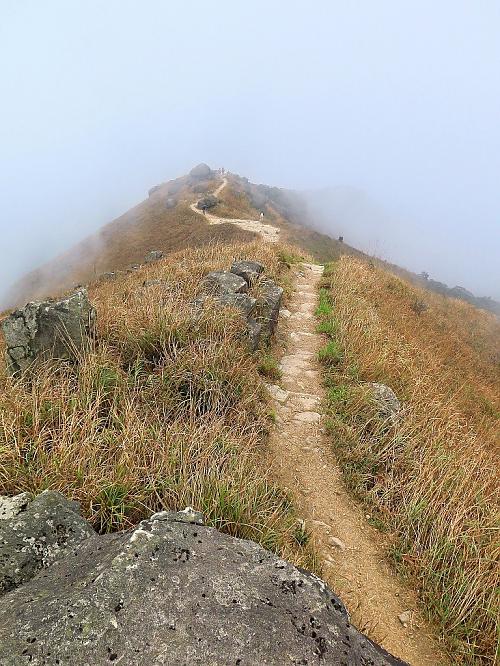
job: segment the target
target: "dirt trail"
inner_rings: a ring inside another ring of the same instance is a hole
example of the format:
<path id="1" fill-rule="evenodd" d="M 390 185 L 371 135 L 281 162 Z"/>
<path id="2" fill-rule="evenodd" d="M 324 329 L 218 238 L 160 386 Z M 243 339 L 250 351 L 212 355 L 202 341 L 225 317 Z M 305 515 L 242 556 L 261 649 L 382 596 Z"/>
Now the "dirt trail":
<path id="1" fill-rule="evenodd" d="M 418 612 L 416 596 L 398 580 L 385 560 L 380 534 L 368 524 L 367 518 L 348 494 L 343 484 L 340 471 L 323 431 L 320 413 L 320 405 L 323 395 L 320 370 L 316 358 L 318 348 L 324 344 L 323 337 L 315 332 L 316 322 L 314 313 L 317 302 L 317 286 L 324 267 L 306 265 L 297 275 L 297 285 L 290 304 L 290 316 L 281 318 L 286 338 L 286 351 L 282 361 L 282 377 L 279 387 L 273 386 L 269 389 L 275 400 L 278 425 L 271 438 L 272 469 L 276 477 L 293 495 L 299 510 L 312 534 L 324 564 L 324 578 L 345 603 L 355 624 L 392 653 L 415 666 L 441 666 L 449 663 L 440 651 L 436 640 L 432 638 L 425 622 Z M 406 628 L 398 617 L 410 610 Z"/>
<path id="2" fill-rule="evenodd" d="M 208 212 L 204 213 L 196 207 L 196 202 L 190 205 L 191 210 L 200 215 L 211 225 L 231 223 L 243 229 L 260 235 L 268 242 L 276 243 L 278 241 L 280 230 L 272 225 L 264 223 L 259 220 L 251 220 L 227 218 L 222 218 Z M 228 182 L 226 178 L 223 178 L 222 182 L 212 194 L 217 197 L 226 186 Z"/>

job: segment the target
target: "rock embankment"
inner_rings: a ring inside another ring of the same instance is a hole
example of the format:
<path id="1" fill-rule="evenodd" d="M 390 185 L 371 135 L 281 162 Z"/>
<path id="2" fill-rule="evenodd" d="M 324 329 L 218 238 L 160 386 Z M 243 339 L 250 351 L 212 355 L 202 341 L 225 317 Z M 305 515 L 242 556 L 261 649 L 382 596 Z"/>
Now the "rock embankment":
<path id="1" fill-rule="evenodd" d="M 238 540 L 204 525 L 200 514 L 189 509 L 179 513 L 161 512 L 126 533 L 99 536 L 88 526 L 83 541 L 79 516 L 76 538 L 60 551 L 61 555 L 0 599 L 0 662 L 1 666 L 70 664 L 76 666 L 87 664 L 102 665 L 112 662 L 135 666 L 155 664 L 280 664 L 397 665 L 404 664 L 367 639 L 351 625 L 344 606 L 319 578 L 296 568 L 251 541 Z M 77 516 L 73 502 L 47 502 L 47 492 L 32 502 L 9 500 L 16 515 L 0 523 L 0 541 L 4 542 L 4 526 L 12 531 L 14 521 L 23 521 L 23 514 L 39 515 L 37 521 L 29 520 L 36 544 L 40 532 L 57 533 L 67 522 L 68 513 Z M 19 566 L 9 555 L 9 546 L 4 544 L 3 555 L 15 570 Z M 30 537 L 25 529 L 22 537 L 28 545 Z M 36 502 L 46 507 L 39 514 Z"/>
<path id="2" fill-rule="evenodd" d="M 276 329 L 283 291 L 272 279 L 263 276 L 264 266 L 258 262 L 248 261 L 237 261 L 232 264 L 230 271 L 217 271 L 206 274 L 202 286 L 203 295 L 196 301 L 202 305 L 207 297 L 211 297 L 224 306 L 236 307 L 241 311 L 246 321 L 248 334 L 252 350 L 256 350 L 260 346 L 266 345 Z"/>

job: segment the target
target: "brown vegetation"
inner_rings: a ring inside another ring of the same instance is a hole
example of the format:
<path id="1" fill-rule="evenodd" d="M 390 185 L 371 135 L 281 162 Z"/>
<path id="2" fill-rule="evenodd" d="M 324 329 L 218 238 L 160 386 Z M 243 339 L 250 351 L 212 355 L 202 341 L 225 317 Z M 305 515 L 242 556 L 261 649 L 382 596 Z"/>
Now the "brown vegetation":
<path id="1" fill-rule="evenodd" d="M 231 534 L 256 541 L 313 570 L 315 565 L 288 496 L 269 480 L 261 462 L 272 417 L 258 372 L 259 355 L 251 355 L 240 316 L 235 310 L 206 306 L 201 313 L 191 304 L 203 275 L 212 270 L 227 268 L 235 258 L 257 259 L 266 266 L 266 274 L 281 282 L 288 270 L 275 247 L 256 242 L 249 244 L 208 245 L 203 248 L 186 250 L 113 280 L 90 285 L 89 292 L 98 314 L 97 337 L 76 366 L 44 365 L 31 377 L 14 381 L 0 367 L 0 494 L 55 489 L 81 502 L 85 516 L 102 532 L 126 528 L 155 511 L 192 506 L 206 514 L 207 522 Z M 142 285 L 144 280 L 161 280 L 160 284 Z"/>
<path id="2" fill-rule="evenodd" d="M 499 504 L 498 473 L 500 399 L 499 382 L 500 356 L 500 326 L 495 317 L 460 301 L 430 294 L 366 262 L 344 257 L 327 269 L 319 308 L 320 330 L 330 338 L 323 352 L 331 439 L 350 488 L 372 507 L 373 520 L 380 528 L 392 530 L 391 556 L 403 572 L 414 577 L 427 613 L 437 620 L 457 660 L 465 664 L 496 663 L 497 639 L 499 564 L 498 513 Z M 381 382 L 390 386 L 404 403 L 403 413 L 395 423 L 379 419 L 370 398 L 369 382 Z"/>
<path id="3" fill-rule="evenodd" d="M 229 224 L 225 225 L 210 226 L 198 215 L 190 209 L 188 204 L 182 198 L 175 208 L 168 209 L 165 205 L 165 195 L 161 189 L 154 195 L 104 227 L 97 233 L 91 236 L 47 264 L 27 275 L 14 286 L 8 299 L 11 305 L 17 305 L 29 300 L 59 294 L 76 284 L 89 282 L 105 272 L 123 270 L 131 265 L 142 263 L 145 256 L 150 250 L 161 250 L 167 253 L 190 247 L 199 247 L 209 243 L 247 241 L 253 240 L 254 235 Z M 181 197 L 186 196 L 190 202 L 196 196 L 188 188 L 175 195 Z"/>

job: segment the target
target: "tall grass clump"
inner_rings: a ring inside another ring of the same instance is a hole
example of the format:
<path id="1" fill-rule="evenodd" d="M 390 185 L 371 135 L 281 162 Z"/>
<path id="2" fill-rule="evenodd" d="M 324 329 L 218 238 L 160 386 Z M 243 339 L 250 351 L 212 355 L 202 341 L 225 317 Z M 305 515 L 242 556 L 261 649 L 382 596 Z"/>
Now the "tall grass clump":
<path id="1" fill-rule="evenodd" d="M 270 422 L 266 395 L 258 371 L 258 356 L 250 354 L 240 313 L 208 304 L 201 310 L 191 305 L 203 276 L 209 271 L 227 268 L 234 259 L 257 259 L 266 266 L 266 274 L 278 280 L 287 270 L 277 256 L 278 249 L 259 242 L 243 245 L 215 245 L 181 252 L 112 281 L 90 284 L 89 295 L 97 311 L 97 334 L 76 365 L 45 363 L 33 374 L 19 380 L 8 377 L 3 364 L 0 369 L 0 494 L 35 493 L 50 488 L 81 502 L 83 513 L 100 533 L 128 528 L 157 510 L 177 510 L 189 505 L 205 513 L 207 523 L 235 536 L 252 539 L 310 569 L 316 565 L 310 550 L 297 535 L 297 520 L 289 497 L 269 479 L 262 465 Z"/>
<path id="2" fill-rule="evenodd" d="M 415 581 L 428 616 L 437 621 L 457 664 L 497 664 L 499 603 L 499 504 L 498 468 L 500 324 L 493 316 L 465 304 L 417 289 L 386 272 L 355 259 L 346 257 L 339 260 L 322 285 L 332 313 L 320 308 L 320 327 L 332 322 L 330 337 L 344 353 L 338 365 L 326 365 L 328 428 L 347 483 L 358 497 L 369 505 L 378 522 L 394 533 L 390 553 L 401 572 Z M 404 406 L 397 420 L 382 419 L 371 397 L 370 381 L 390 385 Z M 426 304 L 416 311 L 414 302 Z"/>

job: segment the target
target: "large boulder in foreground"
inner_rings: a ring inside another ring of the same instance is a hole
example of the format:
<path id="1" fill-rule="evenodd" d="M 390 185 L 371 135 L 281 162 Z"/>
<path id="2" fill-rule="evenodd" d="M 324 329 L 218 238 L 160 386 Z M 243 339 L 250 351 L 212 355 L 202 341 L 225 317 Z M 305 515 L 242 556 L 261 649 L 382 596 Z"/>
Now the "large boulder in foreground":
<path id="1" fill-rule="evenodd" d="M 7 364 L 11 374 L 18 374 L 24 371 L 37 359 L 43 360 L 50 358 L 74 360 L 85 346 L 95 323 L 95 311 L 88 299 L 87 291 L 82 288 L 66 298 L 57 301 L 31 302 L 21 309 L 15 311 L 1 323 L 7 349 Z"/>
<path id="2" fill-rule="evenodd" d="M 65 499 L 59 492 L 45 491 L 32 501 L 26 493 L 11 498 L 0 496 L 0 596 L 29 580 L 39 571 L 46 568 L 67 554 L 68 549 L 74 547 L 95 533 L 88 523 L 80 516 L 78 503 Z"/>
<path id="3" fill-rule="evenodd" d="M 320 579 L 296 568 L 252 542 L 235 539 L 200 524 L 199 514 L 189 511 L 176 514 L 160 513 L 128 533 L 90 537 L 65 558 L 0 600 L 1 666 L 70 664 L 76 666 L 116 663 L 131 666 L 202 664 L 206 666 L 237 665 L 332 664 L 384 666 L 401 664 L 351 626 L 345 608 Z"/>

